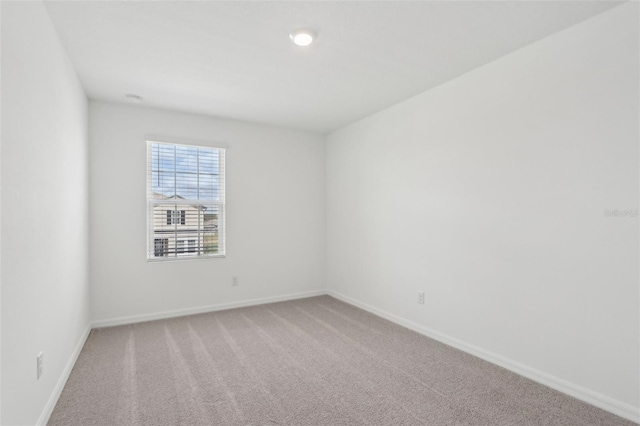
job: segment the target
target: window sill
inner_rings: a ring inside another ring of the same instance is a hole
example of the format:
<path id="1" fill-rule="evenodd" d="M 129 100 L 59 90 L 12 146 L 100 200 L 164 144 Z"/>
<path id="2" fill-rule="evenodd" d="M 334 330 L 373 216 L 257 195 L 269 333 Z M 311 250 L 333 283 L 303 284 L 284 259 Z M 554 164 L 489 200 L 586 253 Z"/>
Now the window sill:
<path id="1" fill-rule="evenodd" d="M 165 263 L 189 261 L 196 261 L 214 259 L 224 259 L 227 255 L 208 255 L 204 256 L 191 256 L 177 257 L 155 258 L 147 258 L 147 263 Z"/>

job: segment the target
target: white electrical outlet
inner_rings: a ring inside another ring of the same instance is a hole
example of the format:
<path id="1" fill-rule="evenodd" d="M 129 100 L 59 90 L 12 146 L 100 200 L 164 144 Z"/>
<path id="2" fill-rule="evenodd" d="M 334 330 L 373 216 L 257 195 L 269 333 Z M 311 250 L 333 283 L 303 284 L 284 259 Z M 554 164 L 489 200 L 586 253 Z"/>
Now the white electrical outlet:
<path id="1" fill-rule="evenodd" d="M 425 295 L 424 291 L 419 291 L 418 294 L 418 301 L 417 299 L 418 304 L 424 304 L 425 302 Z"/>
<path id="2" fill-rule="evenodd" d="M 37 357 L 37 379 L 39 380 L 43 373 L 43 352 L 40 352 Z"/>
<path id="3" fill-rule="evenodd" d="M 232 279 L 232 286 L 238 286 L 239 282 L 238 278 L 237 276 L 233 276 Z"/>

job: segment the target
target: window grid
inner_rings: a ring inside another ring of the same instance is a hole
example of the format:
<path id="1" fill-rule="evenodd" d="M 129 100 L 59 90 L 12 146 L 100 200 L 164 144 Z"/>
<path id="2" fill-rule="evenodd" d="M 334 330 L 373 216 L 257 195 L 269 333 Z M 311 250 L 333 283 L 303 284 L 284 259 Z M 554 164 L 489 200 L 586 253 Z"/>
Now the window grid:
<path id="1" fill-rule="evenodd" d="M 225 230 L 224 221 L 225 199 L 225 149 L 147 141 L 147 165 L 148 245 L 147 256 L 148 260 L 173 260 L 189 258 L 220 257 L 225 256 Z"/>

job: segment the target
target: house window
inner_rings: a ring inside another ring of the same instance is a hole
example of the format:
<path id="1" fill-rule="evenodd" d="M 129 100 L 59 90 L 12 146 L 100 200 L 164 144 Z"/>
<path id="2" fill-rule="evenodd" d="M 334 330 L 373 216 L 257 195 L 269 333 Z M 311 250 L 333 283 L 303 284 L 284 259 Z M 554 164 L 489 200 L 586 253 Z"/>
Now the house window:
<path id="1" fill-rule="evenodd" d="M 176 211 L 178 210 L 167 210 L 166 213 L 167 221 L 167 225 L 178 224 L 185 225 L 186 223 L 186 211 L 184 210 Z"/>
<path id="2" fill-rule="evenodd" d="M 176 244 L 176 248 L 178 256 L 179 255 L 181 255 L 185 253 L 194 253 L 196 252 L 198 248 L 196 239 L 191 239 L 187 240 L 178 240 Z"/>
<path id="3" fill-rule="evenodd" d="M 225 201 L 225 149 L 215 148 L 147 141 L 147 178 L 148 246 L 147 259 L 152 260 L 162 260 L 181 259 L 193 257 L 221 257 L 225 255 L 225 228 L 224 223 Z"/>
<path id="4" fill-rule="evenodd" d="M 160 257 L 167 256 L 168 252 L 168 239 L 164 238 L 154 238 L 154 256 L 156 257 Z"/>

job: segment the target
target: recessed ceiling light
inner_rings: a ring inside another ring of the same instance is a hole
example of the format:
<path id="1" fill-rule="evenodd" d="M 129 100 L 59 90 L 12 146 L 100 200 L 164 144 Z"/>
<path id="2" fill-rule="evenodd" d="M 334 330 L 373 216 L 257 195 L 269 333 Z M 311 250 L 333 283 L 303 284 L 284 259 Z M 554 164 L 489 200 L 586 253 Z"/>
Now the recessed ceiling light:
<path id="1" fill-rule="evenodd" d="M 314 37 L 314 33 L 307 29 L 299 29 L 291 32 L 290 37 L 294 44 L 298 45 L 303 47 L 308 46 L 313 42 Z"/>
<path id="2" fill-rule="evenodd" d="M 129 102 L 134 103 L 141 103 L 143 102 L 143 98 L 140 96 L 133 94 L 127 94 L 125 97 Z"/>

